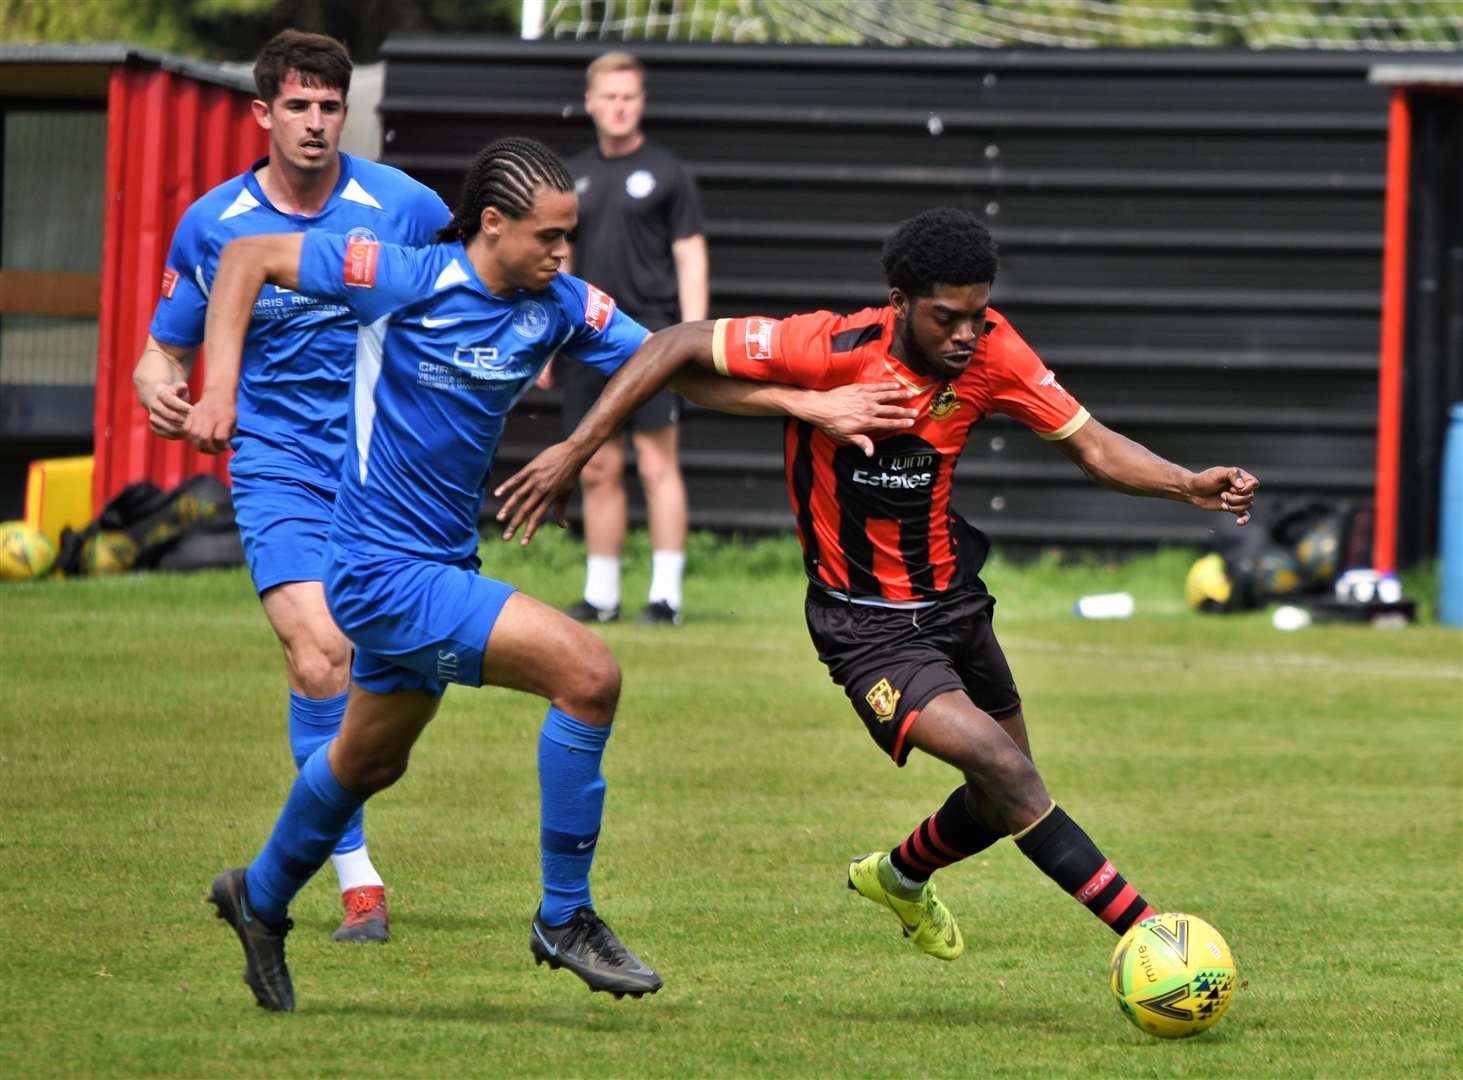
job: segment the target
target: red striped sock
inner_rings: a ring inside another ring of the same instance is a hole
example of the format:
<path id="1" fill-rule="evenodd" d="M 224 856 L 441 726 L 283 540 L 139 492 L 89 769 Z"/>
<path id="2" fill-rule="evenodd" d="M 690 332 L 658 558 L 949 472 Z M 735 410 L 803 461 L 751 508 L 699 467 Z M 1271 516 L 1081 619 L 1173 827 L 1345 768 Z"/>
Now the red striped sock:
<path id="1" fill-rule="evenodd" d="M 1116 870 L 1081 828 L 1053 803 L 1048 813 L 1016 837 L 1017 846 L 1044 872 L 1120 935 L 1136 922 L 1155 914 L 1153 908 Z"/>
<path id="2" fill-rule="evenodd" d="M 916 882 L 927 880 L 935 871 L 987 848 L 1002 838 L 1004 834 L 995 832 L 974 816 L 966 802 L 966 789 L 963 785 L 952 793 L 941 808 L 927 818 L 890 852 L 890 861 L 903 877 Z"/>

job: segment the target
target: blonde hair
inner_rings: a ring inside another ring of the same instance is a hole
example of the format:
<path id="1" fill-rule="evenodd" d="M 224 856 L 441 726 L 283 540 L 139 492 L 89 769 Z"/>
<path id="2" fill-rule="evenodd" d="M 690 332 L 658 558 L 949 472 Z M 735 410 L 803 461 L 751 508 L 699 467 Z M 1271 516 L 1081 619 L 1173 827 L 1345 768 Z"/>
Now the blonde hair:
<path id="1" fill-rule="evenodd" d="M 596 77 L 602 74 L 623 71 L 634 71 L 639 77 L 643 89 L 645 80 L 645 67 L 639 59 L 629 52 L 613 51 L 601 55 L 591 62 L 586 69 L 586 90 L 590 89 Z"/>

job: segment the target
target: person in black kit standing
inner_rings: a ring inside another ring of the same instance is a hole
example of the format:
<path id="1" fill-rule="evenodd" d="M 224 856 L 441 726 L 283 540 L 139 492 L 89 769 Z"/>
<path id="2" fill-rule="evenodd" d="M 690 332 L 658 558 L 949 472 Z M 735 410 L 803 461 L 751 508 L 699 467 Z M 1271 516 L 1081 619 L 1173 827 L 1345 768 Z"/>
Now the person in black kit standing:
<path id="1" fill-rule="evenodd" d="M 699 194 L 687 170 L 671 151 L 645 138 L 639 126 L 645 103 L 644 66 L 629 53 L 613 52 L 598 57 L 587 69 L 585 106 L 596 127 L 597 143 L 567 161 L 579 198 L 579 222 L 572 256 L 573 272 L 618 299 L 623 310 L 653 332 L 678 322 L 705 319 L 708 307 L 708 261 Z M 653 397 L 627 420 L 648 511 L 653 555 L 652 580 L 641 622 L 677 624 L 681 617 L 687 501 L 678 459 L 679 399 L 667 389 Z M 624 484 L 625 441 L 622 435 L 607 442 L 585 467 L 581 477 L 587 557 L 584 597 L 568 611 L 582 621 L 613 622 L 620 613 L 620 556 L 629 518 Z M 601 393 L 607 378 L 586 365 L 562 361 L 539 380 L 547 388 L 556 378 L 563 391 L 564 432 L 571 432 Z"/>

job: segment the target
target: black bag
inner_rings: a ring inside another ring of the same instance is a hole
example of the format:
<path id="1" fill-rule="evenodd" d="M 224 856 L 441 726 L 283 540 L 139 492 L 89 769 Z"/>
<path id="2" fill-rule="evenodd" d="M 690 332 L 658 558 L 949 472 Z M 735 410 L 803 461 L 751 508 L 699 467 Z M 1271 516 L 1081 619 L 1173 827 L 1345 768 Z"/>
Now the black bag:
<path id="1" fill-rule="evenodd" d="M 197 475 L 167 493 L 148 481 L 128 485 L 104 507 L 99 517 L 83 531 L 63 530 L 57 564 L 67 576 L 86 572 L 92 548 L 102 534 L 122 533 L 129 542 L 126 553 L 131 567 L 184 570 L 241 565 L 244 560 L 228 486 L 211 475 Z"/>
<path id="2" fill-rule="evenodd" d="M 1271 600 L 1309 593 L 1330 593 L 1336 577 L 1347 568 L 1370 563 L 1372 509 L 1347 503 L 1306 500 L 1281 504 L 1271 516 L 1254 516 L 1246 528 L 1227 530 L 1213 548 L 1222 556 L 1233 591 L 1223 610 L 1247 610 L 1263 606 Z"/>

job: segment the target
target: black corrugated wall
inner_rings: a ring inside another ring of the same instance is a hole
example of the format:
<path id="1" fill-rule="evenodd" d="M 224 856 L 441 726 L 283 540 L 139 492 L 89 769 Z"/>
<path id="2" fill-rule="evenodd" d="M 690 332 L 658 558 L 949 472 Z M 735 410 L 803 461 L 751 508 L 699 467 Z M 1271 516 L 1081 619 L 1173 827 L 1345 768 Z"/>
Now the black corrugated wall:
<path id="1" fill-rule="evenodd" d="M 1373 474 L 1387 92 L 1366 83 L 1370 56 L 1215 52 L 1069 52 L 651 45 L 634 48 L 650 69 L 646 131 L 691 163 L 706 201 L 714 315 L 852 309 L 883 300 L 878 245 L 897 221 L 927 206 L 950 203 L 983 213 L 1002 245 L 995 303 L 1097 418 L 1187 466 L 1240 463 L 1261 476 L 1268 497 L 1370 498 Z M 530 134 L 569 154 L 593 138 L 582 104 L 584 65 L 612 44 L 398 36 L 385 43 L 384 159 L 435 186 L 450 203 L 474 151 L 498 135 Z M 1206 540 L 1214 520 L 1172 503 L 1124 498 L 1094 488 L 1064 459 L 1017 425 L 998 418 L 978 428 L 961 465 L 956 504 L 995 538 L 1011 542 L 1121 544 Z M 693 526 L 753 529 L 791 525 L 782 488 L 776 422 L 693 412 L 684 429 Z M 527 397 L 501 454 L 500 474 L 559 432 L 553 395 Z"/>

